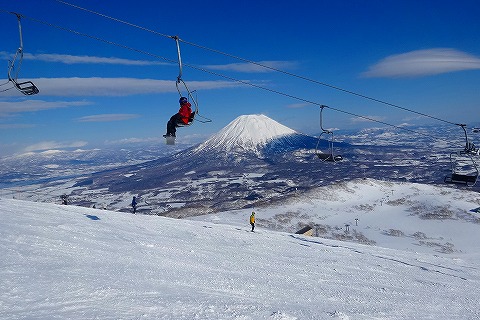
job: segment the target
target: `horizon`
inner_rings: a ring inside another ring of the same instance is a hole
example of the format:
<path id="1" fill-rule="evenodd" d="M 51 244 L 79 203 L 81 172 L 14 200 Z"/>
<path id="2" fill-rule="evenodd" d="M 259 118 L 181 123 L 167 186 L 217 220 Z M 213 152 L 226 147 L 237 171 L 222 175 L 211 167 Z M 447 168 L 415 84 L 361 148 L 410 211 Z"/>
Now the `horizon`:
<path id="1" fill-rule="evenodd" d="M 38 155 L 50 156 L 64 152 L 82 153 L 92 151 L 136 150 L 145 146 L 156 146 L 157 151 L 166 155 L 178 152 L 193 146 L 200 146 L 209 141 L 219 139 L 236 141 L 239 135 L 253 144 L 262 144 L 270 140 L 274 137 L 291 134 L 299 134 L 318 139 L 318 135 L 310 135 L 296 131 L 263 114 L 239 115 L 224 127 L 208 136 L 197 136 L 189 140 L 182 139 L 175 147 L 165 145 L 162 138 L 154 137 L 147 139 L 125 139 L 128 141 L 106 141 L 103 147 L 96 146 L 88 147 L 86 142 L 79 142 L 71 144 L 60 144 L 53 141 L 46 141 L 30 146 L 19 152 L 4 155 L 0 155 L 0 159 Z M 446 135 L 438 136 L 437 127 L 431 124 L 414 126 L 403 124 L 396 127 L 382 126 L 354 129 L 347 129 L 341 130 L 345 135 L 336 135 L 336 143 L 346 141 L 353 146 L 359 142 L 361 146 L 365 143 L 359 141 L 359 134 L 384 134 L 388 132 L 398 135 L 398 140 L 402 141 L 401 135 L 418 134 L 420 138 L 436 139 L 438 151 L 444 150 L 447 154 L 453 150 L 457 150 L 464 145 L 464 135 L 457 135 L 455 130 L 450 129 L 445 131 Z M 474 130 L 479 127 L 473 127 L 467 133 L 470 141 L 478 141 L 478 136 Z M 337 132 L 339 128 L 324 128 L 333 132 Z M 410 140 L 403 139 L 403 143 L 410 143 Z M 450 142 L 450 147 L 445 143 Z M 397 142 L 392 142 L 394 146 Z"/>
<path id="2" fill-rule="evenodd" d="M 476 32 L 480 27 L 480 8 L 475 1 L 441 1 L 371 2 L 360 6 L 347 1 L 333 3 L 301 2 L 292 6 L 290 2 L 233 4 L 220 1 L 206 2 L 188 1 L 177 4 L 178 10 L 165 10 L 165 4 L 144 0 L 132 4 L 90 1 L 28 1 L 0 4 L 1 24 L 5 39 L 0 55 L 6 66 L 18 47 L 18 21 L 13 12 L 21 14 L 24 58 L 18 79 L 33 81 L 40 91 L 37 95 L 25 96 L 7 84 L 0 87 L 0 156 L 45 148 L 100 148 L 115 141 L 119 145 L 162 138 L 168 118 L 179 110 L 175 81 L 179 73 L 176 43 L 166 35 L 179 35 L 183 63 L 182 78 L 197 96 L 202 114 L 214 122 L 179 129 L 179 141 L 201 142 L 240 115 L 262 113 L 294 130 L 307 134 L 319 133 L 319 103 L 331 107 L 324 115 L 324 122 L 340 131 L 349 128 L 369 128 L 377 123 L 452 126 L 447 122 L 477 124 L 479 94 L 476 85 L 480 77 L 480 46 L 476 40 Z M 76 6 L 136 25 L 143 30 L 80 9 Z M 358 96 L 362 95 L 413 111 L 407 111 Z M 320 84 L 290 76 L 290 74 L 314 80 Z M 441 122 L 419 114 L 439 118 Z"/>

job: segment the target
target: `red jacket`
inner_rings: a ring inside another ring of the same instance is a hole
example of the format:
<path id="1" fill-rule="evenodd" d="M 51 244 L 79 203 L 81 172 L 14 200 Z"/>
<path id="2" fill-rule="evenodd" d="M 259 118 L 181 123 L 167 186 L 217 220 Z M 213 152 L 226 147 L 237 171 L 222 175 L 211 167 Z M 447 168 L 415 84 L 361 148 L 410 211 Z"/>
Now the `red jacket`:
<path id="1" fill-rule="evenodd" d="M 186 124 L 188 124 L 190 116 L 191 116 L 192 112 L 191 108 L 191 104 L 189 102 L 185 102 L 187 103 L 182 104 L 178 113 L 180 114 L 182 122 Z"/>

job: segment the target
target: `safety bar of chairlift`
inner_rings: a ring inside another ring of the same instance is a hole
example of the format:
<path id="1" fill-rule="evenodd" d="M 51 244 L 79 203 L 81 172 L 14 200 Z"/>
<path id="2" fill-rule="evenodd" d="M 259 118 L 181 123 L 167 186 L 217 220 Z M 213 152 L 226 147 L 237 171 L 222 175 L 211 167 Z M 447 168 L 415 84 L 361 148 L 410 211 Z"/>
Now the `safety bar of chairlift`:
<path id="1" fill-rule="evenodd" d="M 451 175 L 444 178 L 444 182 L 447 183 L 453 183 L 460 184 L 460 183 L 464 184 L 469 187 L 473 186 L 477 183 L 478 175 L 466 175 L 454 173 L 451 174 Z"/>
<path id="2" fill-rule="evenodd" d="M 15 81 L 15 85 L 19 91 L 26 95 L 34 95 L 39 93 L 39 89 L 30 81 L 25 81 L 27 82 L 16 83 Z"/>

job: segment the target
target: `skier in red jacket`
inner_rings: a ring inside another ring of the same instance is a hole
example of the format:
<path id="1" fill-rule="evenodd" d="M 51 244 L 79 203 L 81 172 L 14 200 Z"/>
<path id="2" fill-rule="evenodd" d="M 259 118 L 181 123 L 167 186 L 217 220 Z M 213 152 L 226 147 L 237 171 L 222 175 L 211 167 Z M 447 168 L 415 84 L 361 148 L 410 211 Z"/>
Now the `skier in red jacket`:
<path id="1" fill-rule="evenodd" d="M 180 105 L 179 112 L 173 115 L 167 123 L 167 132 L 163 137 L 175 137 L 176 132 L 176 128 L 180 125 L 187 125 L 193 121 L 195 113 L 191 109 L 191 105 L 186 97 L 181 97 L 179 101 Z"/>

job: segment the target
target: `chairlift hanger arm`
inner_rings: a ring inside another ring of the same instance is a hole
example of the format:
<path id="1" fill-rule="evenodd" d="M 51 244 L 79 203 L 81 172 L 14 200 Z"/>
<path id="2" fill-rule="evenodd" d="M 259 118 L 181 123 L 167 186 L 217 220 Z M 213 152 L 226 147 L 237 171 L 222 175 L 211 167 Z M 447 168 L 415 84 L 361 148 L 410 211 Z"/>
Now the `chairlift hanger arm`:
<path id="1" fill-rule="evenodd" d="M 468 138 L 466 128 L 466 124 L 456 124 L 456 125 L 461 127 L 463 129 L 465 137 L 467 143 L 468 145 Z"/>
<path id="2" fill-rule="evenodd" d="M 199 112 L 199 107 L 198 102 L 196 98 L 193 94 L 195 91 L 190 91 L 190 90 L 185 82 L 182 78 L 183 74 L 183 66 L 180 47 L 180 38 L 176 35 L 170 37 L 175 40 L 176 44 L 178 59 L 179 73 L 177 77 L 176 83 L 176 87 L 180 97 L 185 96 L 191 101 L 194 107 L 195 117 L 195 121 L 204 123 L 211 122 L 211 119 L 201 116 Z M 186 91 L 186 95 L 183 95 L 182 92 L 183 90 L 179 87 L 183 87 L 184 91 Z"/>
<path id="3" fill-rule="evenodd" d="M 328 134 L 332 133 L 332 132 L 323 128 L 323 112 L 324 108 L 328 108 L 328 106 L 324 105 L 320 105 L 320 110 L 321 108 L 320 115 L 320 125 L 322 132 L 322 133 L 326 133 Z"/>
<path id="4" fill-rule="evenodd" d="M 22 28 L 21 21 L 22 15 L 14 12 L 9 12 L 17 17 L 19 33 L 19 47 L 16 52 L 12 61 L 10 61 L 8 71 L 8 78 L 14 85 L 19 91 L 26 95 L 33 95 L 39 93 L 38 88 L 30 81 L 18 82 L 18 76 L 23 59 L 23 43 Z M 18 57 L 18 62 L 16 61 Z M 14 73 L 12 76 L 12 72 Z"/>
<path id="5" fill-rule="evenodd" d="M 19 32 L 20 46 L 18 50 L 23 51 L 23 39 L 22 34 L 21 17 L 23 17 L 19 14 L 14 12 L 11 12 L 17 16 L 18 24 L 19 28 Z"/>
<path id="6" fill-rule="evenodd" d="M 16 16 L 17 17 L 19 34 L 19 46 L 12 60 L 10 62 L 9 60 L 8 77 L 9 81 L 16 83 L 20 69 L 23 59 L 23 39 L 22 34 L 21 19 L 21 15 L 15 12 L 9 12 L 12 14 Z M 18 64 L 17 62 L 16 64 L 17 60 L 18 58 Z"/>
<path id="7" fill-rule="evenodd" d="M 463 129 L 465 138 L 465 143 L 464 152 L 468 154 L 469 153 L 476 153 L 477 151 L 477 149 L 474 144 L 469 141 L 467 131 L 466 129 L 467 125 L 465 124 L 455 124 L 461 127 Z"/>
<path id="8" fill-rule="evenodd" d="M 194 104 L 196 110 L 198 108 L 197 104 L 190 91 L 188 87 L 182 78 L 183 72 L 183 68 L 181 54 L 179 42 L 179 37 L 177 36 L 171 36 L 171 38 L 175 40 L 177 49 L 178 61 L 179 69 L 179 73 L 177 77 L 176 83 L 176 87 L 178 92 L 181 97 L 182 95 L 181 91 L 179 86 L 181 83 L 187 92 L 188 98 L 191 98 Z"/>
<path id="9" fill-rule="evenodd" d="M 181 54 L 179 42 L 179 37 L 175 35 L 170 37 L 175 40 L 177 49 L 178 60 L 179 70 L 179 74 L 177 78 L 177 83 L 181 81 L 182 77 L 182 72 L 183 74 L 182 67 L 183 67 L 182 64 Z"/>

